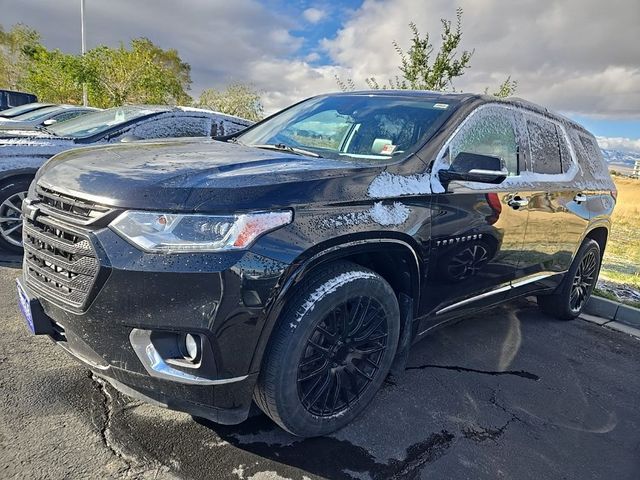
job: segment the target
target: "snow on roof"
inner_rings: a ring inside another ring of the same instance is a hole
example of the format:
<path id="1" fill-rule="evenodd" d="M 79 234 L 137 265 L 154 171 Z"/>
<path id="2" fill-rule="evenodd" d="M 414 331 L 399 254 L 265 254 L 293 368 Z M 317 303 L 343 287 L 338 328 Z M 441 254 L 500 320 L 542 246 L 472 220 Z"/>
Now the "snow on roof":
<path id="1" fill-rule="evenodd" d="M 196 107 L 184 106 L 176 106 L 177 109 L 188 112 L 188 111 L 197 112 L 203 113 L 209 115 L 214 115 L 232 121 L 238 121 L 245 124 L 250 125 L 255 123 L 241 117 L 223 113 L 218 111 Z"/>

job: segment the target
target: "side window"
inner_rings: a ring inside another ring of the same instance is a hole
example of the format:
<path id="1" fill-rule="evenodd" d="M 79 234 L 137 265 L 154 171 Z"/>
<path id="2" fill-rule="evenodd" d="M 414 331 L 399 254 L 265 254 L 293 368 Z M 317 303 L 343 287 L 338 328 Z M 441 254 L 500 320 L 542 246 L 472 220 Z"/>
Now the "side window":
<path id="1" fill-rule="evenodd" d="M 18 106 L 25 103 L 21 101 L 21 99 L 20 95 L 13 93 L 9 93 L 7 94 L 8 98 L 8 104 L 12 107 Z"/>
<path id="2" fill-rule="evenodd" d="M 550 174 L 558 174 L 562 173 L 562 169 L 560 155 L 560 147 L 555 124 L 541 118 L 527 115 L 527 127 L 529 135 L 531 153 L 533 169 L 533 173 Z"/>
<path id="3" fill-rule="evenodd" d="M 494 156 L 500 158 L 509 172 L 509 176 L 519 175 L 518 158 L 518 145 L 515 126 L 515 116 L 511 110 L 497 107 L 486 107 L 477 110 L 454 137 L 449 145 L 449 162 L 453 161 L 459 153 L 463 152 Z"/>
<path id="4" fill-rule="evenodd" d="M 200 137 L 209 136 L 211 132 L 211 119 L 204 117 L 169 116 L 162 118 L 154 118 L 133 127 L 128 133 L 143 139 L 178 137 Z"/>

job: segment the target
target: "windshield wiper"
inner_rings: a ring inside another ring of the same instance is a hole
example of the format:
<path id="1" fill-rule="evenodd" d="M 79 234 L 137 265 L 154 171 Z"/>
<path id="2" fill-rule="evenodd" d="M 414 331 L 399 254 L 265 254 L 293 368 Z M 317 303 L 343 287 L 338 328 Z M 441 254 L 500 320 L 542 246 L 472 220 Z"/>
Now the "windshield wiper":
<path id="1" fill-rule="evenodd" d="M 36 126 L 36 128 L 37 130 L 48 134 L 53 136 L 57 136 L 54 132 L 50 130 L 45 126 Z"/>
<path id="2" fill-rule="evenodd" d="M 282 143 L 276 144 L 263 144 L 249 145 L 257 148 L 284 151 L 289 153 L 293 153 L 298 155 L 302 155 L 309 156 L 316 158 L 322 158 L 322 156 L 314 152 L 287 145 Z"/>

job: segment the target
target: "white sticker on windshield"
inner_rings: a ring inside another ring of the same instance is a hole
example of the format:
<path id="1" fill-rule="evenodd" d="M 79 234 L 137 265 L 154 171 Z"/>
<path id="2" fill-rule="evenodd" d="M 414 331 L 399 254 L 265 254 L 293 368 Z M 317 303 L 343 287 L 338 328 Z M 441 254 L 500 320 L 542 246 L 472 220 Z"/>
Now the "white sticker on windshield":
<path id="1" fill-rule="evenodd" d="M 437 103 L 433 105 L 433 108 L 440 109 L 446 109 L 450 106 L 448 104 L 442 103 Z"/>
<path id="2" fill-rule="evenodd" d="M 397 146 L 392 144 L 385 144 L 382 148 L 380 152 L 381 154 L 388 155 L 392 155 L 395 150 Z"/>

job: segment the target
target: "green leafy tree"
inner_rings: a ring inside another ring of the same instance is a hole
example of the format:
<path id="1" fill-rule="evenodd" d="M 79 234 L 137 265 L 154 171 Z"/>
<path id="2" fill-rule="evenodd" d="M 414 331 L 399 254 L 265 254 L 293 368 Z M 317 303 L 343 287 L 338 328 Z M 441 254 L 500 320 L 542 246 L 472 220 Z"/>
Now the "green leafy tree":
<path id="1" fill-rule="evenodd" d="M 29 65 L 35 53 L 41 48 L 40 41 L 40 36 L 38 32 L 22 24 L 16 24 L 9 31 L 5 31 L 0 25 L 0 88 L 12 89 L 13 90 L 20 88 L 20 84 L 27 73 Z"/>
<path id="2" fill-rule="evenodd" d="M 207 89 L 203 91 L 196 106 L 210 109 L 224 113 L 241 117 L 253 121 L 257 121 L 263 118 L 263 107 L 260 94 L 256 89 L 249 85 L 238 83 L 232 83 L 223 90 L 213 89 Z"/>
<path id="3" fill-rule="evenodd" d="M 441 43 L 438 50 L 434 48 L 429 33 L 422 35 L 414 22 L 409 24 L 412 35 L 410 48 L 405 52 L 397 41 L 393 41 L 394 47 L 400 58 L 399 70 L 402 73 L 389 80 L 387 84 L 381 83 L 374 77 L 364 79 L 370 89 L 399 89 L 449 91 L 455 91 L 454 80 L 464 75 L 466 69 L 470 68 L 470 61 L 475 51 L 459 50 L 462 38 L 462 20 L 463 10 L 459 7 L 456 11 L 456 20 L 455 24 L 448 20 L 442 19 Z M 517 86 L 517 82 L 508 77 L 498 88 L 496 96 L 509 96 L 513 94 Z M 336 76 L 338 87 L 344 91 L 355 90 L 355 84 L 352 79 L 342 80 Z"/>
<path id="4" fill-rule="evenodd" d="M 55 103 L 65 103 L 78 104 L 82 102 L 82 87 L 80 79 L 82 78 L 82 63 L 79 56 L 64 53 L 57 49 L 50 51 L 42 47 L 38 47 L 37 51 L 33 54 L 27 67 L 26 72 L 19 85 L 20 89 L 34 93 L 43 101 Z"/>
<path id="5" fill-rule="evenodd" d="M 176 49 L 170 49 L 164 50 L 156 45 L 149 39 L 142 37 L 132 41 L 132 46 L 142 51 L 146 51 L 151 57 L 154 63 L 161 66 L 166 73 L 168 79 L 167 84 L 171 94 L 178 104 L 187 104 L 192 101 L 191 97 L 186 93 L 191 87 L 192 82 L 191 77 L 191 66 L 187 63 L 182 61 Z"/>
<path id="6" fill-rule="evenodd" d="M 501 98 L 505 98 L 513 95 L 517 88 L 518 83 L 516 80 L 512 80 L 510 76 L 500 85 L 499 85 L 497 90 L 491 94 L 494 96 Z M 485 90 L 485 94 L 489 94 L 489 90 L 487 87 Z"/>
<path id="7" fill-rule="evenodd" d="M 123 44 L 116 48 L 100 46 L 88 51 L 82 59 L 82 80 L 88 84 L 89 101 L 92 105 L 105 108 L 129 103 L 146 104 L 167 104 L 190 103 L 191 99 L 186 92 L 191 82 L 189 65 L 182 62 L 175 50 L 162 50 L 147 39 L 136 39 L 131 42 L 131 48 L 127 49 Z"/>

